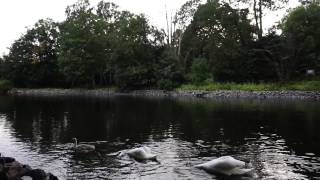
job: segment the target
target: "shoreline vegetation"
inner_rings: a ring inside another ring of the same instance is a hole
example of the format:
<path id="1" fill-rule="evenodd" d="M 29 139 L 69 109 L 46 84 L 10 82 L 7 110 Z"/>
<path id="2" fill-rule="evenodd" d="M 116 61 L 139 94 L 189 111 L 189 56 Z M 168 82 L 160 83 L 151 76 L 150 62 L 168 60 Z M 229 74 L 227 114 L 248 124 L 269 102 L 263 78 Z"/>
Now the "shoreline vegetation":
<path id="1" fill-rule="evenodd" d="M 89 88 L 54 88 L 56 87 L 48 88 L 14 88 L 9 81 L 0 81 L 0 94 L 7 94 L 15 96 L 86 96 L 103 97 L 127 95 L 132 96 L 143 96 L 172 97 L 188 97 L 211 98 L 255 98 L 264 99 L 268 98 L 277 99 L 307 99 L 320 100 L 320 81 L 316 80 L 310 81 L 301 81 L 286 83 L 243 83 L 218 83 L 190 84 L 185 84 L 170 91 L 157 89 L 123 90 L 114 86 L 87 89 Z"/>
<path id="2" fill-rule="evenodd" d="M 185 90 L 183 91 L 190 90 L 212 91 L 221 90 L 231 90 L 252 91 L 320 91 L 320 81 L 318 80 L 315 80 L 311 81 L 300 81 L 285 83 L 232 83 L 208 83 L 199 85 L 191 84 L 186 84 L 179 87 L 175 90 Z"/>
<path id="3" fill-rule="evenodd" d="M 11 88 L 12 90 L 12 85 L 10 81 L 4 80 L 0 80 L 0 96 L 2 94 L 6 94 Z"/>
<path id="4" fill-rule="evenodd" d="M 251 3 L 246 0 L 240 0 L 241 3 L 229 1 L 212 1 L 188 0 L 172 17 L 162 17 L 167 20 L 167 30 L 152 25 L 145 15 L 122 10 L 116 4 L 104 1 L 92 5 L 89 0 L 79 0 L 74 4 L 67 7 L 65 19 L 60 22 L 56 22 L 51 19 L 42 19 L 38 21 L 12 43 L 8 53 L 0 57 L 0 79 L 9 80 L 0 82 L 0 91 L 4 92 L 8 90 L 10 81 L 13 87 L 33 88 L 56 87 L 70 88 L 85 87 L 95 89 L 101 87 L 116 86 L 120 91 L 151 88 L 172 91 L 196 91 L 238 90 L 247 91 L 310 91 L 319 90 L 320 70 L 320 13 L 320 6 L 318 1 L 303 1 L 295 8 L 289 10 L 279 23 L 275 23 L 268 31 L 263 32 L 266 12 L 281 9 L 286 7 L 288 0 L 262 0 L 258 3 Z"/>
<path id="5" fill-rule="evenodd" d="M 103 97 L 127 95 L 132 96 L 146 96 L 169 97 L 188 97 L 211 98 L 239 98 L 278 99 L 303 99 L 320 100 L 320 81 L 315 80 L 311 81 L 301 81 L 286 83 L 242 83 L 218 83 L 190 84 L 184 84 L 170 91 L 158 89 L 123 90 L 114 86 L 94 88 L 61 88 L 57 87 L 47 88 L 14 88 L 9 81 L 0 80 L 0 94 L 6 94 L 16 96 L 86 96 Z"/>
<path id="6" fill-rule="evenodd" d="M 119 91 L 116 87 L 106 88 L 87 89 L 81 88 L 66 89 L 52 88 L 28 89 L 16 88 L 9 90 L 7 94 L 14 96 L 50 97 L 67 97 L 65 96 L 74 97 L 101 97 L 124 96 L 132 96 L 155 97 L 185 97 L 208 98 L 224 98 L 222 99 L 231 98 L 240 99 L 244 98 L 255 99 L 292 99 L 315 100 L 320 100 L 320 81 L 310 82 L 293 83 L 280 85 L 262 84 L 235 84 L 231 83 L 227 84 L 211 84 L 199 86 L 193 85 L 184 85 L 176 89 L 171 91 L 150 89 L 125 91 Z"/>

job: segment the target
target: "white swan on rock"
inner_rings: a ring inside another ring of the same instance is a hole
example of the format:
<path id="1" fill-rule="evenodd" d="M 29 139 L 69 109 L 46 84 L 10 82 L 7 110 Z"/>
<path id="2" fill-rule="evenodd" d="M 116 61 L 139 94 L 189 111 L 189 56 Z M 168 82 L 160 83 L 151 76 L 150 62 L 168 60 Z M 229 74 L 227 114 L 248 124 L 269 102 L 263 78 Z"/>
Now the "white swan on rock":
<path id="1" fill-rule="evenodd" d="M 78 153 L 89 153 L 95 151 L 95 147 L 94 145 L 84 144 L 78 144 L 77 139 L 75 138 L 73 138 L 74 144 L 74 148 L 77 154 Z"/>
<path id="2" fill-rule="evenodd" d="M 195 166 L 197 168 L 202 169 L 208 172 L 209 173 L 214 173 L 212 174 L 218 173 L 216 174 L 221 174 L 229 176 L 234 175 L 243 175 L 247 174 L 253 170 L 254 169 L 248 169 L 245 162 L 238 160 L 237 160 L 230 156 L 225 156 L 218 158 L 208 162 Z"/>
<path id="3" fill-rule="evenodd" d="M 157 155 L 151 153 L 151 149 L 145 146 L 142 147 L 133 149 L 126 152 L 126 153 L 128 156 L 140 161 L 148 160 L 152 160 L 157 161 Z"/>

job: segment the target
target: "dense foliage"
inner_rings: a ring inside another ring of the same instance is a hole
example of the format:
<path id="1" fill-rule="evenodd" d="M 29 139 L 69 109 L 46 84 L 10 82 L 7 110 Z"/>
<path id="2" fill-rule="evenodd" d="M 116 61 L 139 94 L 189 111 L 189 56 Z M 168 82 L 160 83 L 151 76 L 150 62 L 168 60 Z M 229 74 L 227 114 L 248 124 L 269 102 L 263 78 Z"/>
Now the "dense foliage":
<path id="1" fill-rule="evenodd" d="M 49 19 L 39 21 L 16 41 L 12 45 L 8 54 L 0 58 L 0 79 L 10 80 L 16 87 L 89 87 L 116 86 L 124 90 L 146 88 L 172 89 L 183 83 L 191 83 L 199 85 L 208 82 L 285 82 L 305 79 L 316 75 L 320 70 L 320 7 L 318 3 L 309 1 L 302 1 L 302 5 L 290 11 L 277 28 L 263 34 L 262 24 L 265 10 L 275 10 L 281 8 L 287 0 L 276 1 L 266 0 L 259 0 L 249 1 L 245 0 L 229 1 L 208 0 L 204 5 L 198 0 L 190 0 L 185 3 L 173 19 L 168 25 L 167 31 L 158 29 L 150 24 L 144 15 L 138 15 L 119 10 L 118 6 L 112 3 L 101 1 L 96 7 L 92 7 L 88 0 L 80 0 L 75 4 L 67 7 L 65 21 L 57 23 Z M 246 3 L 248 8 L 236 7 L 234 2 Z"/>
<path id="2" fill-rule="evenodd" d="M 12 85 L 9 81 L 5 80 L 0 80 L 0 95 L 3 94 L 4 94 L 13 87 L 12 86 Z"/>
<path id="3" fill-rule="evenodd" d="M 6 56 L 1 64 L 1 76 L 5 79 L 12 81 L 16 85 L 24 87 L 31 86 L 52 86 L 56 85 L 59 80 L 59 70 L 57 64 L 57 46 L 58 48 L 57 40 L 59 35 L 58 31 L 58 27 L 56 23 L 49 19 L 47 20 L 41 20 L 37 22 L 33 28 L 28 30 L 26 34 L 14 42 L 10 49 L 10 53 Z"/>

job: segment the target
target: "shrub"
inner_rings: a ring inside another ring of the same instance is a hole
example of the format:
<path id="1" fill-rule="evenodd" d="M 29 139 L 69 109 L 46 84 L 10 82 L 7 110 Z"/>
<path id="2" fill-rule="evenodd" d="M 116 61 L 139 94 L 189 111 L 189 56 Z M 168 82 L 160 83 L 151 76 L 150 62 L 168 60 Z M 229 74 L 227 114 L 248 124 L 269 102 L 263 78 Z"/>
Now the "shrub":
<path id="1" fill-rule="evenodd" d="M 196 58 L 193 62 L 190 73 L 187 75 L 187 79 L 193 83 L 194 84 L 201 84 L 205 82 L 207 80 L 212 78 L 210 71 L 209 66 L 206 59 L 200 58 Z"/>
<path id="2" fill-rule="evenodd" d="M 10 81 L 4 80 L 0 80 L 0 94 L 6 93 L 6 92 L 12 88 L 12 85 Z"/>

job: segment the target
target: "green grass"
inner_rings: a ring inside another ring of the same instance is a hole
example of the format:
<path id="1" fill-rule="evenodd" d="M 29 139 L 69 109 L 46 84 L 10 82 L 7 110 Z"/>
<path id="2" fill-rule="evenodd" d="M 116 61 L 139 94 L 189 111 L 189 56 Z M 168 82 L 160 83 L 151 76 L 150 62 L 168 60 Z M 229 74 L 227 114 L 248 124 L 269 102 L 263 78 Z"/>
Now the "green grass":
<path id="1" fill-rule="evenodd" d="M 279 83 L 262 83 L 258 84 L 254 83 L 240 83 L 242 84 L 234 83 L 211 83 L 199 85 L 187 84 L 183 85 L 176 89 L 177 90 L 185 91 L 192 90 L 215 91 L 213 90 L 233 90 L 254 91 L 275 91 L 290 90 L 311 91 L 320 91 L 320 81 L 297 81 L 299 82 Z"/>
<path id="2" fill-rule="evenodd" d="M 0 80 L 0 94 L 3 93 L 4 93 L 11 89 L 12 87 L 11 82 L 6 80 Z"/>

